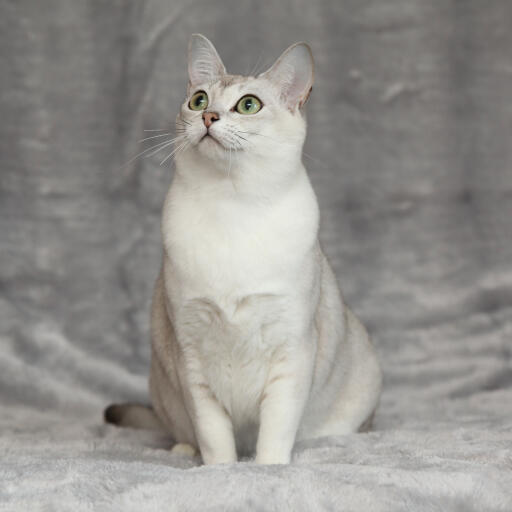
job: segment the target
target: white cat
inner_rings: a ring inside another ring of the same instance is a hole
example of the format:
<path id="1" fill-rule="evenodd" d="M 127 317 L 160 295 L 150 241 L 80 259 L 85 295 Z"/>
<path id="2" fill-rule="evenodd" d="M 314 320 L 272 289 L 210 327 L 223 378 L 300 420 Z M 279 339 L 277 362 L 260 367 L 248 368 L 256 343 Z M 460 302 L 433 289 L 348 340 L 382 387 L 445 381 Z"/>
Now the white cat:
<path id="1" fill-rule="evenodd" d="M 318 243 L 319 212 L 316 198 L 301 160 L 306 124 L 301 110 L 313 85 L 313 61 L 310 48 L 302 42 L 289 47 L 268 71 L 253 78 L 229 75 L 211 42 L 201 35 L 193 35 L 189 47 L 189 92 L 176 119 L 179 136 L 175 175 L 164 205 L 162 225 L 164 252 L 162 269 L 155 288 L 152 310 L 152 359 L 150 390 L 155 417 L 141 406 L 111 406 L 106 412 L 106 419 L 123 425 L 154 426 L 161 423 L 177 442 L 175 451 L 192 453 L 198 448 L 205 464 L 235 462 L 238 455 L 256 453 L 256 462 L 266 464 L 289 463 L 295 440 L 356 432 L 370 422 L 381 392 L 381 374 L 376 356 L 365 328 L 342 302 L 335 277 Z"/>

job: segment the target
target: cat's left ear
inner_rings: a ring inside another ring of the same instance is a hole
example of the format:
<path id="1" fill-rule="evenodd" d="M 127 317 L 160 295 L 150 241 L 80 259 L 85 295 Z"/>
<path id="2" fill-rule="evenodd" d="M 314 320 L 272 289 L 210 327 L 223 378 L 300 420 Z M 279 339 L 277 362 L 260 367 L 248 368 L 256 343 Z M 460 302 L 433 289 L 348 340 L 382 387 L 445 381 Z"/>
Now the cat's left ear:
<path id="1" fill-rule="evenodd" d="M 304 41 L 291 46 L 283 53 L 269 70 L 261 75 L 273 82 L 281 91 L 281 96 L 288 108 L 292 111 L 303 106 L 306 102 L 312 89 L 314 78 L 314 65 L 312 53 L 310 47 Z"/>
<path id="2" fill-rule="evenodd" d="M 215 80 L 226 74 L 226 70 L 213 44 L 204 36 L 200 34 L 193 34 L 190 39 L 188 51 L 188 62 L 189 84 L 192 87 Z"/>

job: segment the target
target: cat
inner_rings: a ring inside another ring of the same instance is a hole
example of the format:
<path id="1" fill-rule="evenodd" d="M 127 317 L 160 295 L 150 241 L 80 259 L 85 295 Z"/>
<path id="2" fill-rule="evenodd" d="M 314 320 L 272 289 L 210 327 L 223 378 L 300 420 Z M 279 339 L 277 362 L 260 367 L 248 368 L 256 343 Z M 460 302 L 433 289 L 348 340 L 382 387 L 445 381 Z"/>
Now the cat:
<path id="1" fill-rule="evenodd" d="M 381 389 L 381 372 L 372 343 L 363 325 L 343 302 L 335 277 L 318 243 L 319 205 L 300 157 L 307 129 L 303 109 L 313 86 L 313 56 L 307 43 L 297 43 L 288 48 L 269 70 L 256 76 L 229 75 L 211 41 L 195 33 L 189 43 L 187 97 L 176 120 L 178 137 L 174 177 L 163 207 L 162 230 L 164 251 L 162 268 L 155 286 L 151 313 L 152 356 L 150 379 L 151 408 L 130 404 L 110 406 L 105 413 L 107 421 L 123 425 L 166 429 L 176 442 L 173 452 L 192 454 L 199 452 L 205 464 L 230 463 L 255 452 L 256 464 L 288 464 L 296 440 L 357 432 L 368 427 L 378 402 Z"/>

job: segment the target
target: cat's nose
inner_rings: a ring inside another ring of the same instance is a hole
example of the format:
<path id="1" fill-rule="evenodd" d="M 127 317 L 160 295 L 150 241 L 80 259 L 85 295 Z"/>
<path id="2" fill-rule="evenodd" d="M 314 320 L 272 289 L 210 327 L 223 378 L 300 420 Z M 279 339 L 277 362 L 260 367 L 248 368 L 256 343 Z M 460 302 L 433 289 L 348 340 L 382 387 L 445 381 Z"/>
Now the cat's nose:
<path id="1" fill-rule="evenodd" d="M 205 125 L 208 129 L 210 127 L 212 123 L 219 120 L 219 114 L 215 112 L 203 112 L 202 117 Z"/>

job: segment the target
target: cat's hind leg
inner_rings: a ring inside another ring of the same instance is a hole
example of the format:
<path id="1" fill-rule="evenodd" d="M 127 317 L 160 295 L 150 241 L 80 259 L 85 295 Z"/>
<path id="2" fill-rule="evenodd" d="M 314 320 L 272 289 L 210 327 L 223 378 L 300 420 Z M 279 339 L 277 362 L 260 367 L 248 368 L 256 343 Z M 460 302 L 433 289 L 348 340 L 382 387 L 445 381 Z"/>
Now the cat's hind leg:
<path id="1" fill-rule="evenodd" d="M 107 407 L 104 411 L 104 416 L 105 422 L 119 426 L 132 428 L 165 431 L 165 427 L 159 419 L 152 407 L 133 403 L 125 403 L 123 404 L 113 404 Z M 178 442 L 171 448 L 170 453 L 174 455 L 194 457 L 199 454 L 197 448 L 189 443 Z"/>
<path id="2" fill-rule="evenodd" d="M 107 407 L 104 411 L 104 421 L 118 426 L 142 429 L 158 430 L 163 431 L 164 427 L 154 411 L 152 407 L 133 403 L 125 403 L 123 404 L 113 404 Z"/>
<path id="3" fill-rule="evenodd" d="M 185 443 L 176 443 L 171 449 L 171 454 L 175 455 L 184 456 L 195 456 L 198 454 L 198 450 L 193 446 L 189 444 Z"/>

